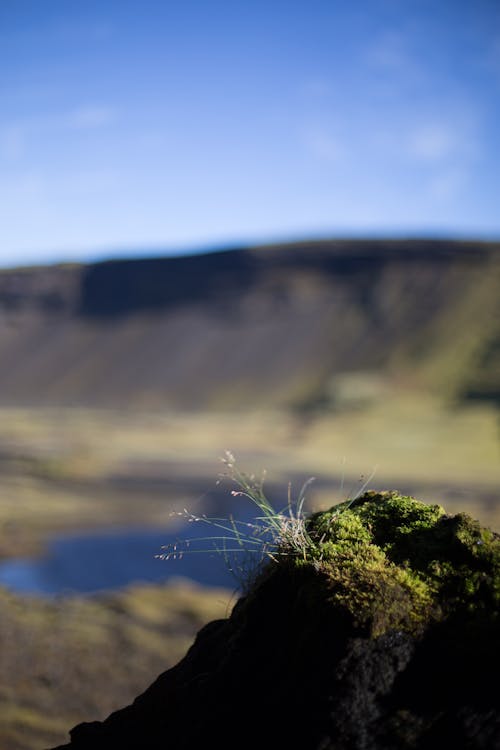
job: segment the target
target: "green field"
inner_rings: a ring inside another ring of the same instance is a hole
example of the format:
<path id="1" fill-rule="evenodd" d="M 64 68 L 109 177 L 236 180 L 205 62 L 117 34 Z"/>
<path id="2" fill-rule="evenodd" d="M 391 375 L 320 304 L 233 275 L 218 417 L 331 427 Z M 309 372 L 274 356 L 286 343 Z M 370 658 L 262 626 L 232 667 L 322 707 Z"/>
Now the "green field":
<path id="1" fill-rule="evenodd" d="M 3 409 L 0 414 L 0 494 L 1 556 L 35 554 L 41 550 L 47 535 L 60 530 L 78 530 L 112 525 L 155 526 L 168 523 L 172 511 L 187 507 L 213 488 L 222 468 L 219 459 L 227 448 L 233 452 L 243 470 L 259 473 L 265 470 L 271 483 L 281 485 L 285 496 L 287 482 L 315 476 L 319 481 L 310 490 L 310 504 L 327 504 L 357 491 L 368 478 L 370 487 L 410 490 L 422 499 L 445 503 L 452 511 L 465 508 L 493 526 L 500 521 L 500 450 L 498 413 L 490 407 L 448 408 L 429 398 L 413 396 L 310 419 L 282 412 L 218 413 L 148 413 L 68 409 Z"/>
<path id="2" fill-rule="evenodd" d="M 68 739 L 69 728 L 82 721 L 100 719 L 130 702 L 162 672 L 172 666 L 183 656 L 197 631 L 208 621 L 227 615 L 232 594 L 223 590 L 207 590 L 191 585 L 174 583 L 163 587 L 135 587 L 122 592 L 86 598 L 72 597 L 49 601 L 34 597 L 18 597 L 0 590 L 0 675 L 0 747 L 10 750 L 33 750 L 60 744 Z"/>

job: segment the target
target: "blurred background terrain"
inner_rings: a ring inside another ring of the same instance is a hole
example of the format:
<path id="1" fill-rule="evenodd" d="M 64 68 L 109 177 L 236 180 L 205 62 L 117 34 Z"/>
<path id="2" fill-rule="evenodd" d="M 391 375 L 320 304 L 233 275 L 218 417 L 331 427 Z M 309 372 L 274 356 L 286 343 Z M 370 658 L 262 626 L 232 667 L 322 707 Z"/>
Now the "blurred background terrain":
<path id="1" fill-rule="evenodd" d="M 185 508 L 197 515 L 247 517 L 251 509 L 216 483 L 224 467 L 217 461 L 229 447 L 243 470 L 268 473 L 268 492 L 278 508 L 285 504 L 289 481 L 295 496 L 309 476 L 308 507 L 317 509 L 354 495 L 362 488 L 396 488 L 455 512 L 465 510 L 489 525 L 500 529 L 499 456 L 500 253 L 496 243 L 433 241 L 325 241 L 256 247 L 190 256 L 6 269 L 0 273 L 0 357 L 7 365 L 0 370 L 1 581 L 12 593 L 5 593 L 0 638 L 3 642 L 5 735 L 11 747 L 26 747 L 40 734 L 55 741 L 80 718 L 102 716 L 131 699 L 159 668 L 173 663 L 206 616 L 224 615 L 241 582 L 230 577 L 221 555 L 186 556 L 186 560 L 155 560 L 163 544 L 204 530 L 185 529 L 178 515 Z"/>
<path id="2" fill-rule="evenodd" d="M 500 7 L 492 0 L 428 2 L 255 2 L 250 6 L 197 0 L 181 5 L 145 0 L 76 3 L 5 0 L 0 5 L 0 96 L 0 748 L 30 750 L 62 743 L 73 724 L 98 719 L 127 703 L 183 654 L 198 629 L 212 618 L 225 616 L 245 582 L 247 559 L 231 573 L 221 554 L 186 555 L 180 560 L 157 560 L 163 546 L 206 531 L 184 514 L 251 518 L 251 510 L 220 477 L 223 451 L 232 450 L 242 471 L 266 475 L 266 491 L 279 509 L 286 504 L 289 482 L 295 498 L 308 478 L 307 509 L 326 507 L 368 488 L 397 489 L 455 512 L 465 511 L 500 530 L 500 245 L 498 124 L 500 120 Z"/>

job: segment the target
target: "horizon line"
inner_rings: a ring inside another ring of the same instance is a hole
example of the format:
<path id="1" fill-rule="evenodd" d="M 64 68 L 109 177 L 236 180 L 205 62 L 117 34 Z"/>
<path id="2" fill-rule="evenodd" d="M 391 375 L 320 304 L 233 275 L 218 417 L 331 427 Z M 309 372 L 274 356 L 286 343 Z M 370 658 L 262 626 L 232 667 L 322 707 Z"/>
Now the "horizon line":
<path id="1" fill-rule="evenodd" d="M 159 258 L 194 257 L 200 255 L 254 249 L 277 246 L 289 246 L 305 244 L 317 244 L 333 242 L 360 242 L 364 243 L 377 242 L 433 242 L 437 243 L 448 242 L 459 244 L 468 243 L 485 245 L 500 243 L 500 234 L 480 233 L 453 233 L 445 231 L 439 232 L 409 232 L 393 233 L 386 232 L 319 234 L 275 236 L 267 239 L 262 238 L 194 244 L 170 246 L 151 245 L 142 249 L 138 247 L 90 251 L 81 253 L 88 256 L 81 259 L 73 259 L 62 257 L 44 260 L 28 260 L 6 264 L 0 259 L 0 271 L 59 266 L 82 266 L 123 260 L 124 261 L 144 260 Z"/>

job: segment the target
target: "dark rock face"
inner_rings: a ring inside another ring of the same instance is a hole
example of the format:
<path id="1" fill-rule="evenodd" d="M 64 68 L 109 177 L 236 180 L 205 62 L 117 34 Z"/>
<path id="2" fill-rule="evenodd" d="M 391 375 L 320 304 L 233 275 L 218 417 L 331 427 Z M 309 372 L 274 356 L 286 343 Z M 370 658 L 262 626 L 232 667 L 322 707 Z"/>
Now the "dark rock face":
<path id="1" fill-rule="evenodd" d="M 128 749 L 229 747 L 294 748 L 321 750 L 399 750 L 411 748 L 463 747 L 486 750 L 500 747 L 500 709 L 496 692 L 488 684 L 488 674 L 494 679 L 500 668 L 498 632 L 472 619 L 465 623 L 436 626 L 422 640 L 401 632 L 389 632 L 375 639 L 349 636 L 346 628 L 298 605 L 297 609 L 279 597 L 272 622 L 251 611 L 251 605 L 241 600 L 229 621 L 213 621 L 200 632 L 196 641 L 182 662 L 162 675 L 134 704 L 111 715 L 106 721 L 79 725 L 71 733 L 71 743 L 65 748 L 119 748 Z"/>
<path id="2" fill-rule="evenodd" d="M 432 750 L 443 747 L 488 750 L 500 749 L 500 700 L 493 686 L 500 671 L 500 644 L 498 622 L 498 536 L 488 532 L 488 550 L 464 564 L 467 548 L 464 516 L 455 525 L 433 508 L 432 523 L 438 535 L 449 534 L 443 545 L 463 544 L 459 571 L 464 580 L 472 570 L 475 586 L 459 597 L 450 588 L 455 572 L 449 573 L 432 615 L 417 627 L 379 628 L 377 633 L 346 606 L 335 603 L 335 586 L 327 569 L 320 565 L 274 564 L 267 567 L 248 595 L 236 604 L 230 619 L 215 621 L 203 628 L 185 658 L 175 667 L 161 675 L 134 703 L 100 722 L 81 724 L 71 731 L 71 742 L 63 748 L 143 750 L 166 748 L 192 750 L 203 747 L 320 750 Z M 376 526 L 375 503 L 400 501 L 393 493 L 370 494 L 356 518 L 370 517 L 370 527 Z M 343 532 L 332 532 L 331 545 L 344 534 L 350 519 L 346 520 Z M 405 520 L 414 507 L 404 498 Z M 417 529 L 422 530 L 424 516 L 420 513 Z M 476 527 L 473 522 L 467 527 L 473 529 L 477 546 Z"/>

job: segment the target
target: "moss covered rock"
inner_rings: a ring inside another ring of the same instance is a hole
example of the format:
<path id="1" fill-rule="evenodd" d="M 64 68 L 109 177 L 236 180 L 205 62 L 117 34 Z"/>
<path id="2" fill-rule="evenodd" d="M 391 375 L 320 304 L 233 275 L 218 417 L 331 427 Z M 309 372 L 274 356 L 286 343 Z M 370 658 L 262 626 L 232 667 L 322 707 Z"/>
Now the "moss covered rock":
<path id="1" fill-rule="evenodd" d="M 450 516 L 438 505 L 426 505 L 396 492 L 369 492 L 357 499 L 312 516 L 307 523 L 307 555 L 276 555 L 257 578 L 247 595 L 238 601 L 230 617 L 205 626 L 184 659 L 173 669 L 166 672 L 132 704 L 102 721 L 80 725 L 71 732 L 70 748 L 147 750 L 161 748 L 192 750 L 203 747 L 317 750 L 432 750 L 445 747 L 493 750 L 500 747 L 500 707 L 497 692 L 489 687 L 500 671 L 499 623 L 500 537 L 464 514 Z"/>
<path id="2" fill-rule="evenodd" d="M 395 628 L 417 633 L 432 622 L 442 620 L 451 611 L 460 608 L 485 610 L 491 616 L 498 611 L 500 576 L 500 538 L 465 514 L 448 516 L 440 505 L 427 505 L 395 491 L 380 492 L 368 492 L 352 503 L 344 503 L 313 516 L 309 523 L 309 533 L 316 546 L 314 566 L 326 577 L 329 601 L 351 613 L 355 625 L 376 636 Z"/>

